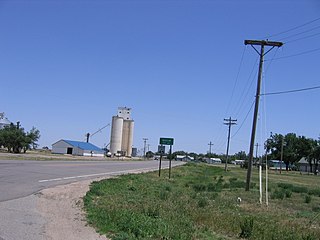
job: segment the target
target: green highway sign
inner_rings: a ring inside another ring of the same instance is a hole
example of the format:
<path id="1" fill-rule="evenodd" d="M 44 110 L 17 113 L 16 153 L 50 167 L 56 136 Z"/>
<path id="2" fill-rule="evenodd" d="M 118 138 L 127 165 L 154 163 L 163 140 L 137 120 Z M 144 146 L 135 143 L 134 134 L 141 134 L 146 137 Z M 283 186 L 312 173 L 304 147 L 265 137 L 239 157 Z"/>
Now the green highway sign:
<path id="1" fill-rule="evenodd" d="M 163 145 L 173 145 L 174 141 L 174 139 L 172 138 L 160 138 L 160 144 Z"/>

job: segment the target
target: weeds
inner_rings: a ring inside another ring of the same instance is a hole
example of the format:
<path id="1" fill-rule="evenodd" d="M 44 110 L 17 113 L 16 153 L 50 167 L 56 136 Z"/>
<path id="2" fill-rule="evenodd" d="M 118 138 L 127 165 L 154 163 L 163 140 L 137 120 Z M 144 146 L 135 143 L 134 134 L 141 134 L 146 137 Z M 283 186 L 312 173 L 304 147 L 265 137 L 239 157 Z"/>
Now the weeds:
<path id="1" fill-rule="evenodd" d="M 87 214 L 88 222 L 100 232 L 114 240 L 135 239 L 147 240 L 156 239 L 162 240 L 171 239 L 178 240 L 201 239 L 222 239 L 226 236 L 231 239 L 235 239 L 239 237 L 249 239 L 260 239 L 287 240 L 291 239 L 304 240 L 320 239 L 320 219 L 314 217 L 314 212 L 319 212 L 320 200 L 318 196 L 318 191 L 295 183 L 287 183 L 282 179 L 280 183 L 270 181 L 271 199 L 286 199 L 282 201 L 270 201 L 268 211 L 263 208 L 258 207 L 259 192 L 255 188 L 257 177 L 253 174 L 252 191 L 244 192 L 244 170 L 239 168 L 225 173 L 222 168 L 208 166 L 200 164 L 189 164 L 174 169 L 174 181 L 163 178 L 159 178 L 156 172 L 152 173 L 135 175 L 127 175 L 116 178 L 93 183 L 84 199 L 84 204 Z M 312 221 L 315 233 L 302 235 L 302 233 L 308 233 L 310 225 L 301 223 Z M 305 200 L 312 197 L 312 205 L 302 204 L 301 196 Z M 236 202 L 237 196 L 242 198 L 241 205 Z M 297 191 L 304 195 L 296 195 Z M 310 186 L 316 186 L 313 181 Z"/>

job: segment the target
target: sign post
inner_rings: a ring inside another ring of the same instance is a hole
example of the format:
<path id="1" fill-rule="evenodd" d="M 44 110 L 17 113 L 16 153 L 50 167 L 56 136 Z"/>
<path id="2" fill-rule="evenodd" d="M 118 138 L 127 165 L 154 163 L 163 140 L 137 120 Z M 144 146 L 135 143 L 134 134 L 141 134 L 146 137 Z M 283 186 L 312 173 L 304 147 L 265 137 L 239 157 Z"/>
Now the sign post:
<path id="1" fill-rule="evenodd" d="M 164 154 L 164 150 L 165 150 L 163 145 L 170 145 L 170 150 L 169 155 L 170 153 L 169 162 L 169 180 L 171 176 L 171 165 L 172 157 L 171 159 L 172 151 L 172 146 L 174 142 L 174 139 L 172 138 L 160 138 L 160 146 L 158 147 L 158 151 L 160 154 L 159 172 L 159 176 L 160 178 L 161 166 L 162 155 Z M 163 153 L 160 150 L 159 152 L 160 148 L 163 148 Z"/>
<path id="2" fill-rule="evenodd" d="M 165 152 L 165 146 L 161 145 L 159 145 L 158 148 L 158 153 L 160 153 L 159 168 L 159 176 L 160 178 L 161 170 L 161 165 L 162 157 Z"/>

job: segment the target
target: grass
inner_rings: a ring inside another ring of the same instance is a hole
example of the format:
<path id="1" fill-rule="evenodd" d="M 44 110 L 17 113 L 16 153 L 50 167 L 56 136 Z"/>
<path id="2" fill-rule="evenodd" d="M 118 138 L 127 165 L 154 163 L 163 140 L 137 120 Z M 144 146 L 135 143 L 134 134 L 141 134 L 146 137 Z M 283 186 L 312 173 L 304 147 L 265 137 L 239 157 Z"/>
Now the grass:
<path id="1" fill-rule="evenodd" d="M 281 196 L 269 198 L 269 207 L 259 204 L 258 176 L 255 170 L 252 176 L 252 187 L 250 192 L 244 191 L 246 171 L 239 168 L 229 168 L 229 172 L 224 172 L 222 168 L 210 166 L 203 164 L 188 164 L 173 169 L 173 179 L 159 178 L 156 172 L 134 175 L 126 175 L 116 178 L 93 183 L 84 199 L 84 204 L 89 224 L 96 228 L 101 234 L 105 234 L 112 239 L 209 239 L 239 239 L 240 236 L 247 239 L 302 240 L 307 239 L 311 240 L 320 239 L 320 203 L 319 190 L 314 186 L 319 186 L 320 178 L 316 176 L 306 176 L 293 173 L 285 173 L 281 174 L 269 172 L 269 187 L 270 195 Z M 236 202 L 238 197 L 242 199 L 241 203 Z M 163 176 L 169 174 L 165 171 Z"/>

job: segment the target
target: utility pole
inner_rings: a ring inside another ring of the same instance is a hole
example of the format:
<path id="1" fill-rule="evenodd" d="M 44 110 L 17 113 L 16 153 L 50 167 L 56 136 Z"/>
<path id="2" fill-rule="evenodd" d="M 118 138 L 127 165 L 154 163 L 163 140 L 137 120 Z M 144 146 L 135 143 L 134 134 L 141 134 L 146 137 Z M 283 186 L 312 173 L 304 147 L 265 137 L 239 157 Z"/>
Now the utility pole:
<path id="1" fill-rule="evenodd" d="M 264 56 L 269 52 L 275 47 L 280 47 L 284 44 L 281 42 L 276 42 L 265 40 L 245 40 L 244 43 L 246 45 L 250 44 L 259 55 L 260 57 L 259 68 L 258 79 L 256 95 L 254 112 L 252 129 L 249 156 L 248 168 L 247 172 L 246 189 L 244 190 L 248 191 L 250 190 L 250 186 L 252 167 L 253 157 L 254 145 L 256 129 L 258 112 L 259 107 L 260 91 L 262 78 L 262 74 L 263 66 Z M 264 50 L 265 46 L 270 46 L 273 48 L 269 49 L 265 54 Z M 261 48 L 260 53 L 254 46 L 254 45 L 258 45 L 262 47 Z"/>
<path id="2" fill-rule="evenodd" d="M 284 140 L 284 136 L 282 136 L 281 147 L 281 151 L 280 166 L 280 175 L 282 172 L 282 168 L 283 154 Z"/>
<path id="3" fill-rule="evenodd" d="M 146 145 L 148 138 L 143 138 L 144 144 L 144 160 L 146 157 Z"/>
<path id="4" fill-rule="evenodd" d="M 256 161 L 258 158 L 258 149 L 260 145 L 258 144 L 260 143 L 257 143 L 255 144 L 256 148 Z"/>
<path id="5" fill-rule="evenodd" d="M 227 149 L 226 156 L 225 167 L 225 171 L 227 171 L 227 164 L 228 160 L 229 148 L 230 138 L 231 126 L 236 124 L 237 119 L 236 121 L 236 119 L 231 119 L 231 117 L 228 119 L 224 119 L 224 121 L 227 121 L 223 124 L 228 125 L 228 136 Z"/>
<path id="6" fill-rule="evenodd" d="M 209 147 L 209 153 L 211 156 L 211 148 L 214 144 L 210 141 L 209 145 L 208 143 Z"/>

